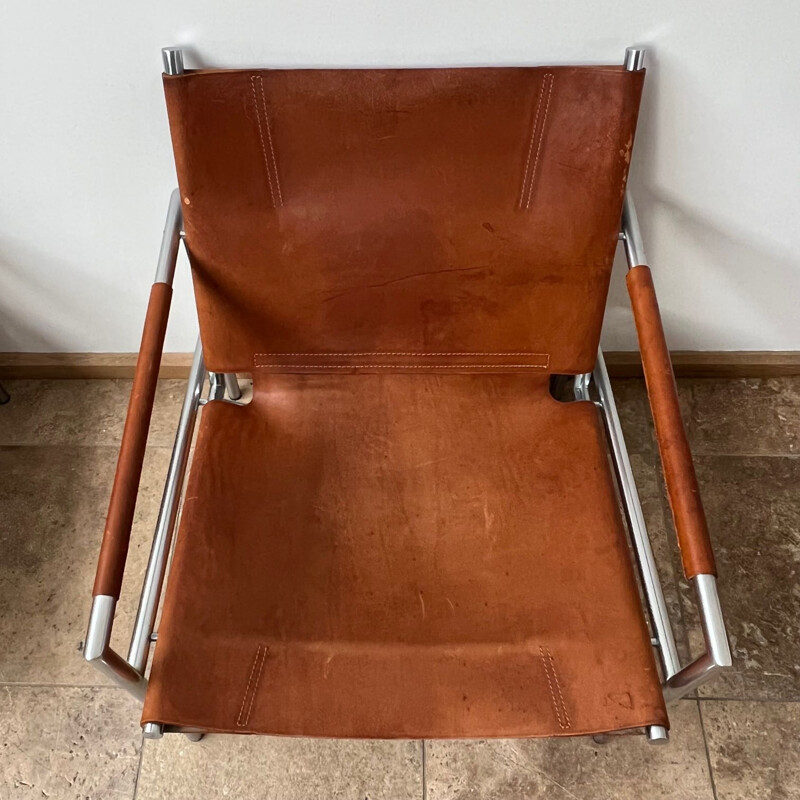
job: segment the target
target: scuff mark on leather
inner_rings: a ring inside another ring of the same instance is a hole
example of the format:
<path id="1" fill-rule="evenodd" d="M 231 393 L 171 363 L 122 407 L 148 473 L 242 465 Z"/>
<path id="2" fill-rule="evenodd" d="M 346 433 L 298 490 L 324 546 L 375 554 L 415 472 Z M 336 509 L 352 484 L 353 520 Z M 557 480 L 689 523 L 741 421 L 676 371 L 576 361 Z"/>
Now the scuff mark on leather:
<path id="1" fill-rule="evenodd" d="M 399 277 L 383 282 L 344 288 L 337 293 L 323 299 L 323 302 L 330 302 L 353 292 L 363 291 L 382 288 L 394 284 L 424 277 L 450 273 L 486 271 L 488 268 L 484 266 L 476 267 L 452 268 L 447 269 L 427 271 Z"/>
<path id="2" fill-rule="evenodd" d="M 610 693 L 605 697 L 612 703 L 626 709 L 633 709 L 634 703 L 632 696 L 629 692 L 620 692 L 618 693 Z"/>

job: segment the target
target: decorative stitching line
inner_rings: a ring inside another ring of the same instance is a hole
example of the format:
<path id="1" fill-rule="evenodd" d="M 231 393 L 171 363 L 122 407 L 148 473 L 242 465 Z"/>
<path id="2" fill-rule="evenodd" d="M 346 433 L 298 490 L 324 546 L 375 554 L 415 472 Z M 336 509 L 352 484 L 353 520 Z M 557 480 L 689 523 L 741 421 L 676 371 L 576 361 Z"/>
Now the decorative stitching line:
<path id="1" fill-rule="evenodd" d="M 536 111 L 531 131 L 528 153 L 525 166 L 519 204 L 522 206 L 526 191 L 528 174 L 535 136 L 536 128 L 537 130 L 538 120 L 542 105 L 542 101 L 544 90 L 544 83 L 550 73 L 546 73 L 543 78 L 539 94 Z"/>
<path id="2" fill-rule="evenodd" d="M 546 103 L 538 140 L 536 155 L 531 172 L 531 175 L 528 187 L 528 194 L 525 208 L 529 209 L 532 196 L 533 188 L 541 151 L 552 92 L 554 80 L 554 75 L 549 73 L 545 77 L 545 81 L 549 77 Z M 544 89 L 544 80 L 543 82 L 543 91 Z"/>
<path id="3" fill-rule="evenodd" d="M 550 354 L 513 351 L 509 352 L 434 352 L 430 353 L 414 352 L 360 352 L 338 353 L 254 353 L 253 361 L 255 368 L 277 368 L 330 370 L 339 369 L 393 369 L 472 369 L 517 369 L 521 368 L 544 369 L 549 367 Z M 259 363 L 260 358 L 278 358 L 291 356 L 307 357 L 317 359 L 350 358 L 367 356 L 386 357 L 399 356 L 425 358 L 454 356 L 459 357 L 516 356 L 530 357 L 532 363 L 518 364 L 478 364 L 470 363 L 448 364 L 303 364 Z"/>
<path id="4" fill-rule="evenodd" d="M 244 723 L 244 727 L 248 724 L 254 704 L 261 678 L 268 648 L 263 648 L 261 661 L 251 697 Z"/>
<path id="5" fill-rule="evenodd" d="M 311 356 L 323 358 L 330 357 L 374 356 L 407 356 L 426 357 L 449 356 L 538 356 L 549 358 L 548 354 L 524 352 L 359 352 L 337 353 L 309 353 L 296 352 L 292 353 L 254 353 L 254 358 L 265 356 L 273 357 L 292 356 Z"/>
<path id="6" fill-rule="evenodd" d="M 530 204 L 532 197 L 532 192 L 540 156 L 549 108 L 553 84 L 553 76 L 551 75 L 551 79 L 548 85 L 548 94 L 538 140 L 536 155 L 531 173 L 531 177 L 528 188 L 528 195 L 526 203 L 526 209 L 530 208 Z"/>
<path id="7" fill-rule="evenodd" d="M 268 649 L 263 645 L 259 645 L 255 657 L 246 688 L 236 723 L 238 727 L 245 727 L 248 723 L 260 681 L 261 676 Z M 255 682 L 245 718 L 242 720 L 248 695 L 255 675 L 257 677 Z M 256 669 L 258 666 L 258 671 L 256 675 Z"/>
<path id="8" fill-rule="evenodd" d="M 261 95 L 268 141 L 272 160 L 272 166 L 275 178 L 275 184 L 278 196 L 278 201 L 279 205 L 283 204 L 276 157 L 271 134 L 271 128 L 268 111 L 266 103 L 262 77 L 258 75 Z"/>
<path id="9" fill-rule="evenodd" d="M 549 648 L 545 648 L 540 646 L 539 649 L 541 659 L 550 691 L 552 703 L 560 729 L 564 730 L 571 727 L 571 722 L 566 708 L 557 673 L 555 669 L 553 658 Z M 554 690 L 553 681 L 557 690 L 558 702 L 556 698 L 556 691 Z M 553 679 L 551 681 L 551 671 Z"/>
<path id="10" fill-rule="evenodd" d="M 566 727 L 570 727 L 571 724 L 565 701 L 563 696 L 557 671 L 556 670 L 551 652 L 546 648 L 548 659 L 550 663 L 551 671 L 554 677 L 559 698 L 563 714 L 566 721 Z"/>
<path id="11" fill-rule="evenodd" d="M 519 203 L 520 208 L 529 209 L 532 196 L 532 191 L 540 155 L 542 143 L 554 80 L 554 74 L 546 73 L 542 80 L 537 107 L 531 131 L 530 139 Z M 529 172 L 530 163 L 534 142 L 537 138 L 536 133 L 538 128 L 539 132 L 536 150 L 536 156 L 533 163 L 533 169 Z M 538 127 L 539 119 L 544 102 L 544 114 L 542 121 L 541 128 Z M 545 102 L 545 90 L 548 94 Z"/>
<path id="12" fill-rule="evenodd" d="M 562 720 L 561 712 L 556 700 L 556 697 L 545 654 L 544 649 L 540 647 L 540 655 L 544 669 L 548 685 L 550 691 L 552 704 L 557 718 L 558 723 L 560 728 L 565 729 L 565 725 Z"/>
<path id="13" fill-rule="evenodd" d="M 296 368 L 329 370 L 334 369 L 356 369 L 360 368 L 371 369 L 478 369 L 517 368 L 525 368 L 542 369 L 546 368 L 548 364 L 492 364 L 488 365 L 476 364 L 441 365 L 377 364 L 319 365 L 311 364 L 288 364 L 272 363 L 270 364 L 255 364 L 255 368 Z"/>
<path id="14" fill-rule="evenodd" d="M 272 176 L 268 157 L 266 147 L 261 119 L 261 111 L 259 105 L 256 89 L 256 77 L 260 80 L 260 76 L 251 75 L 251 86 L 255 107 L 257 124 L 265 168 L 267 175 L 270 194 L 272 201 L 273 207 L 277 207 L 275 192 L 273 186 Z M 261 84 L 262 98 L 263 96 L 263 80 Z"/>

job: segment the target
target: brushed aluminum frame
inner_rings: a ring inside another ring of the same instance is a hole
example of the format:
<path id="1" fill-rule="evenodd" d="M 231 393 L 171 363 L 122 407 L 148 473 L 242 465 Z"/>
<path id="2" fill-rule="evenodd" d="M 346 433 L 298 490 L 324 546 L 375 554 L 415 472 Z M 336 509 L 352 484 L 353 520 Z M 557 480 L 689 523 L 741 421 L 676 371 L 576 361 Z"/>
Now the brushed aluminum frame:
<path id="1" fill-rule="evenodd" d="M 199 403 L 206 376 L 201 342 L 198 338 L 167 475 L 142 591 L 134 626 L 127 660 L 137 671 L 144 673 L 146 666 L 167 564 L 176 522 L 180 500 Z"/>
<path id="2" fill-rule="evenodd" d="M 634 476 L 602 351 L 598 348 L 598 357 L 593 375 L 599 397 L 598 405 L 601 410 L 646 602 L 661 662 L 663 678 L 662 690 L 667 704 L 682 698 L 715 675 L 720 670 L 731 666 L 732 660 L 714 575 L 702 574 L 692 579 L 704 636 L 705 651 L 686 666 L 681 667 L 662 587 L 647 530 Z M 623 243 L 629 270 L 647 263 L 637 212 L 631 192 L 625 191 L 619 240 Z M 631 47 L 626 49 L 624 66 L 629 72 L 644 69 L 645 49 Z M 663 726 L 649 726 L 646 731 L 649 742 L 659 743 L 668 741 L 668 733 Z M 576 377 L 575 390 L 576 399 L 589 399 L 589 384 L 584 375 Z"/>
<path id="3" fill-rule="evenodd" d="M 117 599 L 108 595 L 98 595 L 93 598 L 88 627 L 83 652 L 85 660 L 93 665 L 141 702 L 144 702 L 147 681 L 143 674 L 135 669 L 121 656 L 110 647 L 110 640 Z"/>
<path id="4" fill-rule="evenodd" d="M 210 399 L 223 399 L 226 392 L 232 401 L 242 398 L 236 375 L 209 375 L 204 364 L 202 344 L 198 339 L 177 429 L 158 517 L 131 638 L 127 659 L 111 648 L 110 642 L 117 599 L 109 595 L 100 595 L 93 598 L 84 648 L 84 658 L 143 703 L 147 684 L 145 673 L 150 647 L 157 635 L 153 632 L 165 576 L 181 498 L 198 408 L 204 402 L 201 397 L 206 380 L 210 378 Z M 180 195 L 176 188 L 170 197 L 154 282 L 172 285 L 182 236 L 182 219 Z M 163 726 L 151 723 L 144 726 L 145 738 L 158 738 L 163 732 Z M 176 729 L 192 737 L 201 733 L 193 729 Z"/>
<path id="5" fill-rule="evenodd" d="M 602 413 L 627 522 L 638 564 L 642 586 L 649 611 L 653 630 L 661 658 L 664 677 L 668 679 L 680 670 L 680 663 L 663 591 L 649 537 L 624 436 L 602 350 L 599 350 L 593 376 L 599 399 L 598 405 Z"/>
<path id="6" fill-rule="evenodd" d="M 202 349 L 198 343 L 192 372 L 193 380 L 189 382 L 169 469 L 151 553 L 151 559 L 146 572 L 129 655 L 127 660 L 111 648 L 110 642 L 117 599 L 109 595 L 97 595 L 93 599 L 84 647 L 84 658 L 143 703 L 147 682 L 144 673 L 151 634 L 166 565 L 166 557 L 177 513 L 177 508 L 195 419 L 197 403 L 205 374 L 202 359 Z M 174 189 L 170 198 L 154 282 L 172 285 L 181 238 L 182 218 L 179 193 Z"/>
<path id="7" fill-rule="evenodd" d="M 699 611 L 705 645 L 705 652 L 667 680 L 664 689 L 665 701 L 671 703 L 685 696 L 706 682 L 720 671 L 732 665 L 732 658 L 724 620 L 721 609 L 715 575 L 701 574 L 692 579 Z"/>
<path id="8" fill-rule="evenodd" d="M 170 75 L 178 75 L 183 74 L 185 70 L 182 49 L 175 47 L 167 47 L 161 49 L 164 74 Z"/>
<path id="9" fill-rule="evenodd" d="M 644 48 L 628 47 L 625 52 L 624 66 L 627 71 L 639 71 L 644 69 L 645 63 L 646 50 Z"/>
<path id="10" fill-rule="evenodd" d="M 164 283 L 172 287 L 174 279 L 179 248 L 181 240 L 182 222 L 181 202 L 179 192 L 176 188 L 171 194 L 168 206 L 167 215 L 156 270 L 155 283 Z"/>
<path id="11" fill-rule="evenodd" d="M 600 398 L 600 405 L 609 435 L 609 439 L 626 511 L 651 619 L 658 641 L 664 676 L 663 691 L 666 702 L 671 703 L 687 695 L 720 671 L 732 665 L 731 653 L 719 599 L 716 577 L 710 574 L 700 574 L 692 579 L 704 640 L 704 652 L 687 665 L 681 667 L 670 626 L 669 619 L 632 472 L 602 352 L 599 351 L 594 376 Z M 647 263 L 632 192 L 627 191 L 624 199 L 620 239 L 623 243 L 629 270 Z"/>
<path id="12" fill-rule="evenodd" d="M 224 379 L 225 389 L 229 400 L 234 402 L 240 400 L 242 397 L 242 391 L 237 377 L 235 373 L 224 373 Z"/>

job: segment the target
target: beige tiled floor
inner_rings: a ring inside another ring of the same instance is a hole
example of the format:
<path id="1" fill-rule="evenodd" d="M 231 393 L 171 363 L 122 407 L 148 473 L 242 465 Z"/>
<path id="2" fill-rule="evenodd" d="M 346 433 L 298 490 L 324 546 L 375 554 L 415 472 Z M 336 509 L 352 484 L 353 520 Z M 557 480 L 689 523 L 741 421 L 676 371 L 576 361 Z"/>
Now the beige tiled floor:
<path id="1" fill-rule="evenodd" d="M 124 381 L 7 381 L 13 402 L 0 408 L 0 760 L 0 798 L 315 798 L 390 799 L 521 798 L 800 798 L 800 378 L 765 381 L 682 380 L 679 388 L 718 556 L 721 592 L 737 664 L 730 674 L 702 690 L 700 699 L 682 700 L 672 712 L 672 739 L 669 747 L 649 747 L 641 737 L 619 737 L 600 747 L 589 740 L 456 742 L 370 742 L 210 736 L 196 745 L 177 735 L 142 744 L 136 703 L 83 664 L 81 651 L 96 556 L 130 385 Z M 682 579 L 642 385 L 640 381 L 620 381 L 614 385 L 681 652 L 699 647 L 699 630 L 689 588 Z M 164 381 L 160 387 L 115 635 L 117 648 L 124 650 L 148 549 L 182 394 L 180 382 Z"/>

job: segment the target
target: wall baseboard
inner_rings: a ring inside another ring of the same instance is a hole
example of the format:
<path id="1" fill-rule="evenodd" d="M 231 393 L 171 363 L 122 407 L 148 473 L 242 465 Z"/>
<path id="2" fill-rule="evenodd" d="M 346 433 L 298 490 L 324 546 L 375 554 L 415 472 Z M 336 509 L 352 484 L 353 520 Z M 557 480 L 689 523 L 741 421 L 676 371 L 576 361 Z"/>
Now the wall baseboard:
<path id="1" fill-rule="evenodd" d="M 800 375 L 800 351 L 671 351 L 671 357 L 674 371 L 677 377 L 728 378 L 763 378 Z M 609 351 L 604 353 L 609 373 L 614 377 L 642 377 L 643 373 L 639 351 Z"/>
<path id="2" fill-rule="evenodd" d="M 91 379 L 132 378 L 137 358 L 136 353 L 0 353 L 0 378 L 13 379 Z M 678 377 L 706 377 L 726 378 L 800 376 L 800 351 L 672 351 L 674 371 Z M 639 353 L 635 351 L 607 351 L 605 357 L 611 377 L 642 377 L 642 368 Z M 188 377 L 192 357 L 192 353 L 164 353 L 159 374 L 162 379 Z"/>
<path id="3" fill-rule="evenodd" d="M 0 353 L 0 378 L 17 379 L 129 379 L 133 377 L 138 353 Z M 193 353 L 164 353 L 161 363 L 159 377 L 163 379 L 170 378 L 188 378 Z"/>

